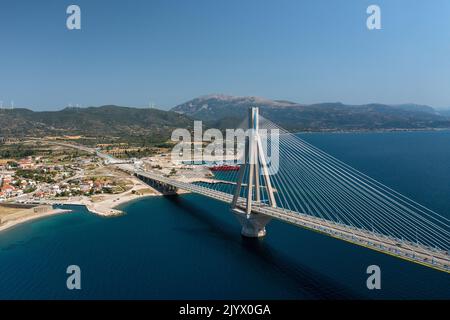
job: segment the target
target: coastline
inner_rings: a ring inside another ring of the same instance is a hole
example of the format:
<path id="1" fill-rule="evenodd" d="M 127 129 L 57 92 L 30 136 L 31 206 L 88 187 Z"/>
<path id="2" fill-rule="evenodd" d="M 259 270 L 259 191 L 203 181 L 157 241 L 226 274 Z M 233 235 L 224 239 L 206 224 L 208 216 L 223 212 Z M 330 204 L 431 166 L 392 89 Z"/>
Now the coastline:
<path id="1" fill-rule="evenodd" d="M 9 221 L 2 225 L 0 225 L 0 232 L 3 231 L 10 229 L 18 225 L 35 220 L 37 220 L 41 218 L 52 216 L 60 214 L 63 214 L 72 212 L 72 210 L 54 208 L 50 211 L 45 213 L 41 213 L 31 214 L 27 216 L 14 220 Z"/>
<path id="2" fill-rule="evenodd" d="M 124 197 L 117 199 L 108 198 L 107 200 L 97 203 L 87 203 L 84 201 L 69 202 L 65 203 L 59 203 L 65 205 L 81 205 L 85 207 L 90 213 L 98 215 L 104 217 L 109 217 L 118 216 L 124 214 L 124 212 L 115 208 L 119 206 L 125 204 L 134 200 L 139 199 L 156 196 L 161 196 L 158 194 L 150 194 L 148 195 L 132 195 Z M 27 216 L 14 220 L 9 221 L 2 225 L 0 225 L 0 235 L 2 231 L 8 230 L 18 225 L 44 218 L 60 214 L 64 214 L 72 212 L 72 210 L 66 209 L 55 208 L 50 211 L 45 213 L 38 214 L 31 214 Z"/>
<path id="3" fill-rule="evenodd" d="M 122 195 L 121 194 L 117 195 L 113 195 L 102 201 L 101 202 L 77 203 L 85 206 L 89 212 L 97 215 L 106 217 L 109 216 L 116 216 L 124 214 L 124 212 L 116 208 L 122 205 L 128 203 L 135 200 L 150 197 L 161 196 L 161 194 L 156 194 L 138 195 L 128 192 L 128 194 Z"/>
<path id="4" fill-rule="evenodd" d="M 345 130 L 333 129 L 311 130 L 299 131 L 295 130 L 290 133 L 297 134 L 315 134 L 326 133 L 335 134 L 368 133 L 381 133 L 404 132 L 431 132 L 450 131 L 450 128 L 389 128 L 383 129 L 363 129 Z"/>
<path id="5" fill-rule="evenodd" d="M 145 184 L 137 178 L 132 177 L 133 187 L 129 190 L 123 193 L 119 194 L 102 195 L 103 199 L 97 202 L 91 199 L 87 198 L 82 199 L 79 204 L 85 205 L 88 211 L 92 213 L 97 215 L 106 217 L 111 216 L 116 216 L 124 214 L 124 212 L 117 209 L 117 207 L 124 204 L 137 199 L 148 197 L 157 196 L 162 194 Z M 151 190 L 151 192 L 147 194 L 140 193 L 144 190 Z"/>
<path id="6" fill-rule="evenodd" d="M 84 196 L 60 201 L 56 200 L 48 201 L 54 205 L 80 205 L 85 206 L 90 213 L 105 217 L 118 216 L 124 214 L 124 212 L 117 209 L 117 207 L 134 200 L 148 197 L 159 196 L 162 194 L 158 192 L 137 179 L 133 178 L 133 186 L 131 189 L 120 194 L 103 194 L 98 197 L 103 198 L 97 202 L 92 198 Z M 151 190 L 151 193 L 142 194 L 142 190 Z"/>
<path id="7" fill-rule="evenodd" d="M 85 207 L 90 213 L 98 215 L 104 217 L 108 217 L 119 216 L 125 213 L 121 210 L 115 209 L 119 206 L 135 200 L 149 197 L 160 196 L 159 194 L 139 195 L 132 195 L 123 196 L 117 199 L 112 199 L 116 197 L 107 198 L 107 200 L 97 203 L 87 203 L 84 201 L 69 202 L 65 203 L 59 203 L 65 205 L 81 205 Z M 53 208 L 50 212 L 42 213 L 31 214 L 27 216 L 14 220 L 9 221 L 2 225 L 0 225 L 0 232 L 8 230 L 16 226 L 43 218 L 44 218 L 61 214 L 66 214 L 73 211 L 68 209 Z"/>
<path id="8" fill-rule="evenodd" d="M 54 208 L 57 205 L 80 205 L 85 207 L 90 213 L 105 217 L 111 217 L 123 215 L 123 211 L 117 209 L 119 206 L 138 199 L 163 195 L 157 191 L 151 188 L 151 193 L 145 194 L 140 193 L 144 189 L 150 189 L 145 184 L 137 179 L 133 179 L 133 187 L 129 190 L 121 194 L 104 194 L 100 196 L 104 198 L 99 201 L 93 201 L 93 199 L 84 196 L 74 199 L 63 200 L 61 201 L 55 200 L 43 201 L 43 204 L 53 205 L 53 209 L 44 213 L 33 213 L 5 223 L 0 226 L 0 235 L 2 231 L 10 229 L 18 225 L 36 220 L 42 218 L 53 216 L 59 214 L 68 213 L 73 211 L 68 209 Z"/>

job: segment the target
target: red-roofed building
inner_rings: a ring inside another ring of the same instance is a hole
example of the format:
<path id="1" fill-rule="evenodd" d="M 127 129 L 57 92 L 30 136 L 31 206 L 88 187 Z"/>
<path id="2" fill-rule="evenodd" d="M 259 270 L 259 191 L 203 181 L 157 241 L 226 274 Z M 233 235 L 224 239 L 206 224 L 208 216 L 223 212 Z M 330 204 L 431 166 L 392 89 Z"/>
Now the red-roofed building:
<path id="1" fill-rule="evenodd" d="M 8 196 L 9 195 L 11 195 L 15 190 L 16 192 L 16 188 L 8 184 L 4 184 L 1 188 L 1 190 L 4 194 Z"/>
<path id="2" fill-rule="evenodd" d="M 33 162 L 31 157 L 27 157 L 29 158 L 23 159 L 18 162 L 19 168 L 24 169 L 33 169 L 35 166 Z"/>

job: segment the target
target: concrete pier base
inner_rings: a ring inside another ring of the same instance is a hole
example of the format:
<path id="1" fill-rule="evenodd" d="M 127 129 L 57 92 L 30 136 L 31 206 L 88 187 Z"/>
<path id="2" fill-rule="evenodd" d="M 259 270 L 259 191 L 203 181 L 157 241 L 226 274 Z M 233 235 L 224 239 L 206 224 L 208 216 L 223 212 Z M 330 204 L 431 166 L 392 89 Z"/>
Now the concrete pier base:
<path id="1" fill-rule="evenodd" d="M 251 214 L 248 216 L 243 210 L 239 209 L 232 209 L 231 211 L 233 212 L 238 220 L 242 226 L 241 234 L 246 237 L 255 238 L 263 237 L 266 235 L 266 231 L 265 227 L 272 218 L 261 214 Z"/>

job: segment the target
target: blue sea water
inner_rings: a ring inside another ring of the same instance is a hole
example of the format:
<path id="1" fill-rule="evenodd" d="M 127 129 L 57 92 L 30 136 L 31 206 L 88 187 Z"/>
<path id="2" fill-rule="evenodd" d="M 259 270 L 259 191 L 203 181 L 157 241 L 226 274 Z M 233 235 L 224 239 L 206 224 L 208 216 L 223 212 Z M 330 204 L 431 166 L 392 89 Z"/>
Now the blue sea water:
<path id="1" fill-rule="evenodd" d="M 189 194 L 172 198 L 152 197 L 130 203 L 121 208 L 128 214 L 113 218 L 102 218 L 89 213 L 82 207 L 72 207 L 74 213 L 45 218 L 21 225 L 0 234 L 0 299 L 258 299 L 450 299 L 450 275 L 273 220 L 267 227 L 268 235 L 263 239 L 248 239 L 240 237 L 240 226 L 225 204 L 196 195 Z M 450 216 L 450 131 L 431 132 L 351 133 L 341 134 L 303 134 L 302 138 L 367 174 L 443 215 Z M 74 264 L 81 267 L 82 290 L 69 291 L 66 287 L 66 267 Z M 373 264 L 381 267 L 381 290 L 368 290 L 366 286 L 366 267 Z"/>

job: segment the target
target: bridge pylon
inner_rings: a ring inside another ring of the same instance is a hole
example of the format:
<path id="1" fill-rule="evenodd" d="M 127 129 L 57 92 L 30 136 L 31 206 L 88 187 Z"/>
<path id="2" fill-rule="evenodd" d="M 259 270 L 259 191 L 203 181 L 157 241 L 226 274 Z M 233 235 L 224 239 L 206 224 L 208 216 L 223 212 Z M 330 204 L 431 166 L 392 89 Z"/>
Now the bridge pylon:
<path id="1" fill-rule="evenodd" d="M 265 227 L 271 218 L 261 214 L 252 213 L 252 206 L 257 205 L 261 203 L 261 193 L 265 191 L 270 207 L 276 207 L 276 202 L 264 152 L 259 129 L 259 109 L 256 107 L 249 108 L 248 121 L 248 133 L 245 140 L 245 150 L 244 161 L 240 166 L 236 188 L 231 205 L 231 209 L 236 215 L 242 226 L 242 235 L 248 237 L 262 237 L 266 235 L 266 231 Z M 246 191 L 246 200 L 243 205 L 240 198 L 244 177 L 247 171 L 248 179 Z M 262 176 L 264 184 L 262 189 L 260 177 Z"/>

